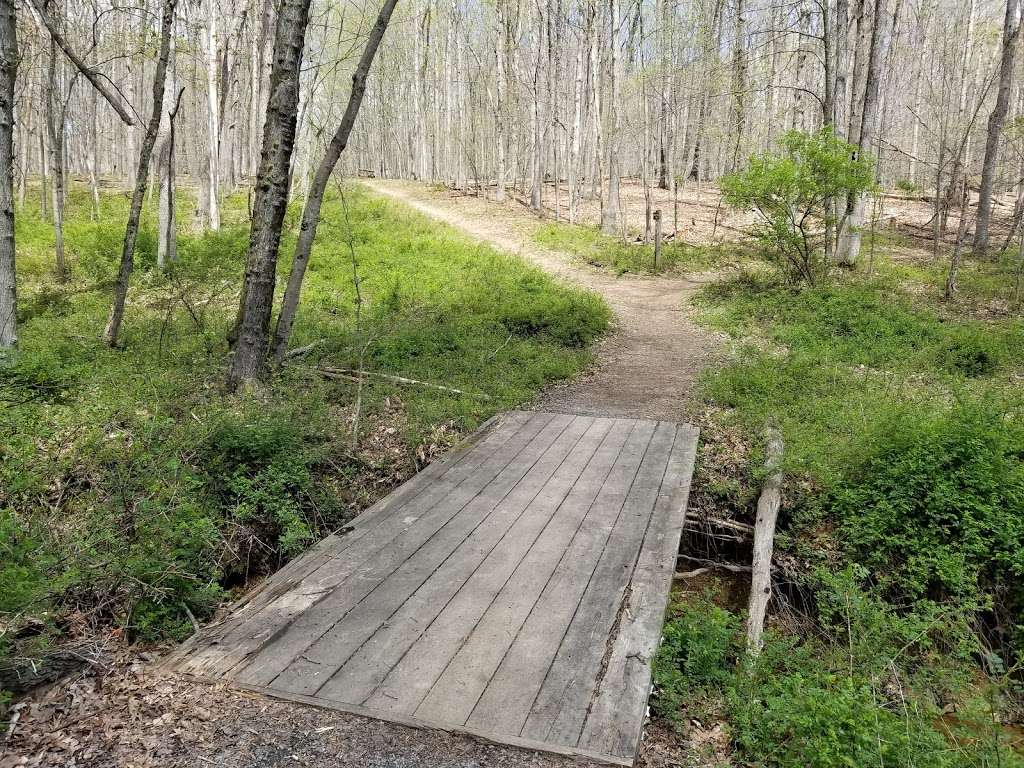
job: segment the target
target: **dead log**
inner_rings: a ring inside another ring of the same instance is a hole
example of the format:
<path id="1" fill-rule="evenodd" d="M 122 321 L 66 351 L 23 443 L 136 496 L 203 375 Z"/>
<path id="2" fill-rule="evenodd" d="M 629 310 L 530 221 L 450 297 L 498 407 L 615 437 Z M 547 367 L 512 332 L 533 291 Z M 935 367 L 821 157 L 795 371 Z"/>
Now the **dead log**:
<path id="1" fill-rule="evenodd" d="M 747 632 L 747 651 L 755 656 L 760 652 L 766 611 L 771 594 L 771 565 L 773 553 L 775 528 L 780 505 L 783 477 L 781 464 L 784 447 L 781 435 L 777 429 L 770 427 L 767 431 L 766 464 L 767 477 L 758 501 L 754 533 L 751 586 L 748 607 Z"/>
<path id="2" fill-rule="evenodd" d="M 490 400 L 490 396 L 482 393 L 475 393 L 433 383 L 399 376 L 364 370 L 360 371 L 353 369 L 340 369 L 323 367 L 319 370 L 326 378 L 341 378 L 356 381 L 361 377 L 370 376 L 400 384 L 420 386 L 436 390 L 460 395 L 464 395 L 485 400 Z"/>

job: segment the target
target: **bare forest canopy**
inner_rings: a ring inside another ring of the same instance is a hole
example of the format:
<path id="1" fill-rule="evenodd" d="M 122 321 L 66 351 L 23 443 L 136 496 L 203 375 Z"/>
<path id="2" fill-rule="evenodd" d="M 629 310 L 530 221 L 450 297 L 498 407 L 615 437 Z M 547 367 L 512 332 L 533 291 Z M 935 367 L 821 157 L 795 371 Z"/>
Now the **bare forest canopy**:
<path id="1" fill-rule="evenodd" d="M 562 179 L 561 205 L 570 208 L 570 194 L 601 195 L 611 175 L 647 178 L 664 187 L 686 180 L 713 179 L 742 165 L 750 154 L 768 151 L 787 129 L 814 131 L 826 122 L 854 143 L 866 129 L 882 186 L 932 189 L 941 171 L 945 187 L 962 173 L 975 188 L 980 183 L 989 117 L 997 105 L 1005 7 L 1002 0 L 653 0 L 441 2 L 414 0 L 399 5 L 378 61 L 342 170 L 452 183 L 506 185 L 554 204 L 554 191 L 541 188 L 541 180 Z M 25 198 L 27 178 L 50 175 L 52 144 L 61 143 L 68 172 L 85 178 L 133 181 L 148 114 L 160 31 L 160 5 L 61 0 L 47 7 L 73 49 L 121 96 L 135 120 L 129 127 L 61 54 L 51 68 L 51 42 L 35 9 L 18 5 L 20 63 L 15 96 L 16 189 L 19 202 Z M 273 1 L 206 0 L 177 6 L 166 88 L 166 111 L 178 108 L 177 170 L 203 189 L 196 214 L 208 227 L 218 228 L 220 198 L 256 175 L 267 103 L 277 9 Z M 293 192 L 303 194 L 345 105 L 352 71 L 378 8 L 361 3 L 315 1 L 311 7 L 299 92 Z M 1013 119 L 1024 111 L 1024 83 L 1018 76 L 1011 82 L 1005 140 L 997 160 L 996 189 L 1005 192 L 1022 176 Z M 870 68 L 877 68 L 877 97 L 868 126 L 860 128 Z"/>
<path id="2" fill-rule="evenodd" d="M 0 257 L 0 347 L 16 343 L 13 207 L 26 205 L 30 179 L 37 179 L 39 212 L 53 211 L 57 278 L 67 277 L 62 220 L 70 174 L 88 181 L 97 208 L 102 184 L 126 185 L 134 190 L 105 339 L 118 345 L 144 198 L 159 186 L 158 264 L 175 260 L 175 185 L 184 177 L 199 192 L 191 223 L 198 229 L 218 230 L 224 196 L 251 184 L 253 232 L 228 384 L 261 378 L 268 359 L 280 363 L 287 345 L 325 189 L 333 173 L 395 176 L 520 197 L 536 210 L 577 221 L 583 201 L 597 202 L 603 231 L 626 234 L 620 180 L 635 179 L 648 190 L 704 182 L 744 169 L 749 157 L 774 150 L 785 133 L 831 131 L 872 167 L 876 182 L 932 203 L 931 219 L 919 228 L 937 244 L 947 232 L 950 210 L 976 207 L 972 222 L 960 215 L 958 242 L 970 233 L 976 253 L 986 253 L 993 206 L 1006 207 L 1003 192 L 1018 190 L 1005 249 L 1024 211 L 1024 136 L 1017 119 L 1024 110 L 1024 81 L 1015 76 L 1021 0 L 799 0 L 775 3 L 746 0 L 563 0 L 448 3 L 415 0 L 399 5 L 291 0 L 112 3 L 71 0 L 32 0 L 7 7 L 2 37 L 4 90 L 12 92 L 0 124 L 1 165 L 13 171 L 0 185 L 9 198 Z M 825 224 L 825 260 L 844 266 L 857 262 L 868 196 L 851 188 L 811 217 Z M 273 285 L 285 205 L 293 197 L 305 200 L 300 238 L 276 327 L 272 329 Z"/>

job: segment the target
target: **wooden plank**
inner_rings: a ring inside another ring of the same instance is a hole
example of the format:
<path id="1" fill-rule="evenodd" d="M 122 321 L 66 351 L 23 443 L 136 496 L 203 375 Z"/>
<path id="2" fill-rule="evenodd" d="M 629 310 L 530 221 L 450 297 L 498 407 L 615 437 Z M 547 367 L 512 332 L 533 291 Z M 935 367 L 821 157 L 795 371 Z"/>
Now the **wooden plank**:
<path id="1" fill-rule="evenodd" d="M 428 469 L 360 516 L 344 534 L 330 536 L 236 605 L 225 621 L 198 636 L 177 655 L 176 667 L 262 693 L 420 727 L 437 727 L 503 743 L 630 766 L 641 736 L 651 678 L 649 663 L 658 643 L 683 523 L 698 434 L 694 428 L 646 421 L 518 412 L 488 425 L 458 451 Z"/>
<path id="2" fill-rule="evenodd" d="M 564 633 L 557 638 L 546 636 L 542 642 L 530 638 L 510 652 L 484 692 L 467 722 L 475 728 L 504 730 L 533 738 L 533 733 L 522 732 L 533 707 L 549 726 L 543 740 L 563 744 L 577 741 L 610 631 L 636 561 L 664 475 L 667 460 L 675 438 L 675 425 L 659 422 L 610 536 L 573 612 L 570 623 L 558 622 Z M 527 620 L 525 636 L 549 622 L 550 612 L 541 608 Z"/>
<path id="3" fill-rule="evenodd" d="M 363 703 L 373 710 L 413 712 L 500 594 L 515 594 L 521 597 L 529 592 L 529 580 L 541 582 L 550 574 L 592 507 L 593 503 L 634 427 L 633 421 L 616 419 L 585 470 L 522 561 L 516 560 L 516 554 L 497 549 L 482 568 L 413 644 L 380 685 Z"/>
<path id="4" fill-rule="evenodd" d="M 550 523 L 613 425 L 612 419 L 596 419 L 550 479 L 511 525 L 506 525 L 501 539 L 493 544 L 481 561 L 463 545 L 359 648 L 317 694 L 327 698 L 340 698 L 357 703 L 363 703 L 439 614 L 459 596 L 472 595 L 477 601 L 489 594 L 494 596 L 539 537 L 547 532 Z M 459 622 L 464 626 L 469 617 L 462 615 Z M 489 517 L 488 523 L 496 519 L 498 510 Z M 480 528 L 472 537 L 478 538 Z"/>
<path id="5" fill-rule="evenodd" d="M 511 488 L 573 420 L 572 416 L 556 415 L 536 431 L 543 419 L 533 419 L 500 451 L 491 457 L 469 478 L 443 497 L 411 527 L 387 546 L 375 551 L 372 556 L 345 570 L 345 578 L 327 587 L 313 585 L 314 589 L 326 589 L 325 594 L 274 637 L 269 638 L 262 648 L 245 667 L 231 674 L 242 683 L 267 685 L 336 623 L 387 575 L 396 569 L 494 483 L 500 488 Z"/>
<path id="6" fill-rule="evenodd" d="M 659 643 L 670 592 L 686 510 L 698 439 L 698 429 L 681 424 L 657 505 L 654 522 L 649 530 L 631 585 L 627 609 L 588 715 L 578 746 L 582 749 L 632 759 L 639 745 L 651 683 L 651 661 Z"/>
<path id="7" fill-rule="evenodd" d="M 551 419 L 552 415 L 513 411 L 509 418 L 491 422 L 467 441 L 467 445 L 421 481 L 413 483 L 412 492 L 404 492 L 404 487 L 375 505 L 376 511 L 372 516 L 366 513 L 360 516 L 361 526 L 336 539 L 337 546 L 317 547 L 317 554 L 309 558 L 304 567 L 276 577 L 255 610 L 246 612 L 209 630 L 205 640 L 205 649 L 191 654 L 181 667 L 181 671 L 207 676 L 225 674 L 233 667 L 243 662 L 297 615 L 312 606 L 362 562 L 358 556 L 369 557 L 415 525 L 427 510 L 444 496 L 472 478 L 479 467 L 496 456 L 514 439 L 521 446 Z M 349 557 L 345 551 L 358 544 L 357 557 Z"/>
<path id="8" fill-rule="evenodd" d="M 654 423 L 640 422 L 628 440 L 621 456 L 596 498 L 593 511 L 553 570 L 526 573 L 501 594 L 413 714 L 466 725 L 476 703 L 508 653 L 527 666 L 533 646 L 554 642 L 555 648 L 568 620 L 583 588 L 590 574 L 618 516 L 654 430 Z M 524 623 L 529 615 L 535 619 L 527 627 Z"/>
<path id="9" fill-rule="evenodd" d="M 574 417 L 571 422 L 526 472 L 518 475 L 510 473 L 506 482 L 497 481 L 472 501 L 447 526 L 390 573 L 375 575 L 364 581 L 377 581 L 344 615 L 273 680 L 272 688 L 316 695 L 334 673 L 425 583 L 436 578 L 442 589 L 457 588 L 483 560 L 545 486 L 554 473 L 570 458 L 594 421 L 588 417 Z M 323 692 L 325 697 L 346 696 L 336 688 L 332 692 Z"/>

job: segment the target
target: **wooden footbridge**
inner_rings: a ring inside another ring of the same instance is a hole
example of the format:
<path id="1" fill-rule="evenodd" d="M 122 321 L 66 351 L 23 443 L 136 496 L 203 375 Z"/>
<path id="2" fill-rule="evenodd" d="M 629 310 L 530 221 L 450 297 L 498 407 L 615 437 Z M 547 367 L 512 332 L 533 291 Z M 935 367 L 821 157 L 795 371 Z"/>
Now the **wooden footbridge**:
<path id="1" fill-rule="evenodd" d="M 650 660 L 660 637 L 684 517 L 697 440 L 696 428 L 664 422 L 516 411 L 493 418 L 463 444 L 365 512 L 344 531 L 331 536 L 273 576 L 218 623 L 195 635 L 171 660 L 175 670 L 276 696 L 408 725 L 466 733 L 497 742 L 631 766 L 639 744 L 650 687 Z"/>

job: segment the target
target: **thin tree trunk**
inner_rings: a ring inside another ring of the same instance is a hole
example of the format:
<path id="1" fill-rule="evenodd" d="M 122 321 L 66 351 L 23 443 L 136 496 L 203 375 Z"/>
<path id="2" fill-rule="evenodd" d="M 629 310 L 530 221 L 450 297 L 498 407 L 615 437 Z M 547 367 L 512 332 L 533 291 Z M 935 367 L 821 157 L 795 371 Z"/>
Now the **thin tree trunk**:
<path id="1" fill-rule="evenodd" d="M 1001 134 L 1008 110 L 1010 92 L 1012 84 L 1016 43 L 1020 30 L 1019 0 L 1007 0 L 1003 32 L 999 81 L 996 104 L 988 120 L 986 143 L 975 228 L 974 248 L 978 255 L 984 256 L 988 248 L 992 199 Z"/>
<path id="2" fill-rule="evenodd" d="M 299 77 L 309 13 L 310 0 L 283 0 L 279 11 L 275 37 L 272 71 L 266 121 L 264 126 L 260 168 L 257 178 L 253 207 L 249 249 L 235 335 L 236 340 L 227 378 L 228 390 L 254 384 L 265 372 L 279 245 L 288 197 L 290 161 L 294 146 L 298 100 Z"/>
<path id="3" fill-rule="evenodd" d="M 165 0 L 163 7 L 159 55 L 153 81 L 152 111 L 140 152 L 133 194 L 123 244 L 119 270 L 114 290 L 114 297 L 110 315 L 104 334 L 105 342 L 112 347 L 117 345 L 124 312 L 130 276 L 133 270 L 135 246 L 140 224 L 143 201 L 146 191 L 150 164 L 162 114 L 166 75 L 177 0 Z"/>
<path id="4" fill-rule="evenodd" d="M 885 0 L 877 0 L 872 21 L 869 47 L 866 60 L 863 102 L 858 116 L 856 132 L 851 129 L 851 138 L 856 135 L 860 154 L 872 153 L 875 135 L 879 102 L 880 67 L 884 56 L 882 48 L 887 36 L 886 20 L 890 17 L 885 8 Z M 849 201 L 847 223 L 840 235 L 840 241 L 836 253 L 836 259 L 839 264 L 850 267 L 855 265 L 860 252 L 863 226 L 867 207 L 867 196 L 862 192 Z"/>
<path id="5" fill-rule="evenodd" d="M 495 78 L 496 96 L 494 113 L 495 117 L 496 143 L 496 188 L 495 199 L 499 202 L 504 202 L 506 197 L 506 160 L 505 101 L 507 68 L 505 60 L 506 44 L 506 22 L 502 9 L 504 0 L 496 0 L 495 6 L 497 21 L 497 36 L 495 44 L 496 70 Z"/>
<path id="6" fill-rule="evenodd" d="M 30 1 L 41 22 L 46 28 L 51 38 L 81 73 L 105 99 L 127 126 L 132 126 L 136 123 L 124 106 L 120 97 L 111 91 L 103 76 L 85 64 L 83 60 L 75 53 L 54 22 L 49 16 L 43 4 L 38 0 Z"/>
<path id="7" fill-rule="evenodd" d="M 13 0 L 0 0 L 0 350 L 13 349 L 17 343 L 17 309 L 15 255 L 15 218 L 13 192 L 13 156 L 15 83 L 19 59 L 17 39 L 16 12 Z"/>
<path id="8" fill-rule="evenodd" d="M 216 0 L 207 0 L 206 39 L 207 48 L 206 55 L 207 84 L 208 134 L 207 158 L 208 162 L 208 186 L 204 193 L 208 196 L 209 229 L 216 231 L 220 229 L 219 188 L 220 182 L 220 101 L 218 77 L 218 53 L 217 16 Z"/>
<path id="9" fill-rule="evenodd" d="M 175 134 L 175 119 L 183 91 L 179 91 L 175 98 L 175 103 L 163 111 L 161 118 L 159 147 L 157 151 L 157 162 L 160 190 L 158 206 L 157 262 L 158 269 L 177 259 L 176 223 Z M 166 77 L 171 95 L 177 91 L 176 68 L 176 50 L 173 35 Z"/>
<path id="10" fill-rule="evenodd" d="M 609 17 L 611 54 L 609 69 L 609 123 L 607 141 L 608 186 L 601 217 L 601 230 L 607 234 L 617 234 L 619 229 L 619 74 L 619 13 L 617 0 L 609 0 Z"/>
<path id="11" fill-rule="evenodd" d="M 62 101 L 57 74 L 57 45 L 51 38 L 48 64 L 45 123 L 49 139 L 50 166 L 52 175 L 51 198 L 51 206 L 53 213 L 53 226 L 55 241 L 55 272 L 58 282 L 67 281 L 68 275 L 65 259 L 63 218 L 64 208 L 64 170 Z"/>
<path id="12" fill-rule="evenodd" d="M 319 165 L 305 203 L 290 274 L 285 292 L 283 296 L 271 350 L 274 362 L 277 366 L 284 360 L 300 298 L 302 284 L 316 234 L 324 195 L 332 173 L 347 144 L 360 109 L 366 88 L 366 80 L 398 0 L 386 0 L 370 33 L 352 81 L 352 88 L 344 115 Z"/>

